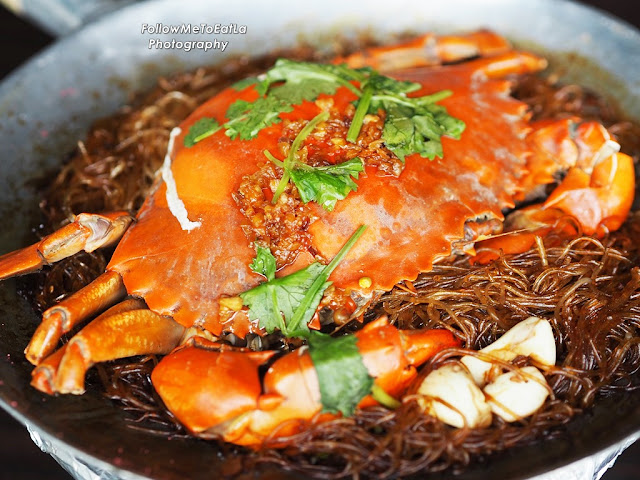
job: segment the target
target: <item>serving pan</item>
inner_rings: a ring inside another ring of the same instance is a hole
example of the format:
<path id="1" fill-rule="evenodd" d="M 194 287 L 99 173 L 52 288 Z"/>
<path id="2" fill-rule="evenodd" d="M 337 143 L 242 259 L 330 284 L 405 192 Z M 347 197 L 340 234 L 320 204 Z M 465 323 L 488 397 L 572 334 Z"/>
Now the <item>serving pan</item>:
<path id="1" fill-rule="evenodd" d="M 147 89 L 158 75 L 215 63 L 226 56 L 244 53 L 258 54 L 305 39 L 322 47 L 335 36 L 366 30 L 383 39 L 395 32 L 432 30 L 447 32 L 490 27 L 521 44 L 557 54 L 559 71 L 567 78 L 612 94 L 632 117 L 640 118 L 640 34 L 628 25 L 571 2 L 553 0 L 513 1 L 508 0 L 427 2 L 395 1 L 391 12 L 388 2 L 375 0 L 364 3 L 328 0 L 300 3 L 292 1 L 247 6 L 225 2 L 149 2 L 133 5 L 103 18 L 60 41 L 7 78 L 0 88 L 0 139 L 4 148 L 0 184 L 0 251 L 5 252 L 23 245 L 37 217 L 37 193 L 33 182 L 57 167 L 94 119 L 110 113 L 125 102 L 132 91 Z M 0 405 L 29 427 L 34 439 L 68 466 L 78 478 L 119 478 L 214 478 L 226 468 L 215 447 L 199 440 L 167 441 L 126 428 L 122 413 L 93 388 L 83 397 L 45 397 L 28 386 L 30 367 L 21 353 L 38 320 L 25 301 L 16 296 L 14 281 L 0 283 Z M 572 471 L 596 470 L 640 432 L 640 400 L 636 394 L 607 401 L 573 423 L 564 439 L 515 450 L 469 470 L 459 478 L 529 478 L 542 474 L 548 479 Z M 194 49 L 190 51 L 148 48 L 150 38 L 181 41 L 210 39 L 197 35 L 153 35 L 142 32 L 142 24 L 157 25 L 201 24 L 247 25 L 247 34 L 213 35 L 221 42 L 229 41 L 225 51 Z M 262 478 L 288 476 L 281 472 L 264 470 Z M 592 68 L 591 61 L 605 70 Z M 562 474 L 553 470 L 564 466 Z"/>

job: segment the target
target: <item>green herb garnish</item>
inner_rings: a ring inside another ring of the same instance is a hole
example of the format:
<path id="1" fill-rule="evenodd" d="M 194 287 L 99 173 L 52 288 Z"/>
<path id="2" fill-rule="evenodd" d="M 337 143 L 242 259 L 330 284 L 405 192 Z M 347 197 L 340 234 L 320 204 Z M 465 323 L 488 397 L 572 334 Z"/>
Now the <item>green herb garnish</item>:
<path id="1" fill-rule="evenodd" d="M 340 412 L 345 416 L 351 416 L 362 399 L 371 392 L 374 382 L 362 360 L 362 356 L 357 346 L 357 337 L 350 335 L 335 337 L 312 331 L 308 339 L 309 345 L 309 352 L 317 374 L 320 389 L 323 412 L 335 413 Z"/>
<path id="2" fill-rule="evenodd" d="M 406 96 L 420 88 L 420 84 L 396 80 L 380 74 L 369 68 L 352 69 L 343 65 L 321 64 L 280 59 L 262 78 L 251 78 L 233 85 L 238 90 L 254 83 L 259 98 L 254 101 L 236 100 L 226 112 L 227 122 L 220 126 L 212 119 L 202 119 L 194 124 L 185 139 L 185 146 L 191 146 L 219 129 L 224 128 L 231 139 L 251 140 L 264 128 L 281 121 L 280 114 L 293 111 L 293 106 L 303 102 L 316 100 L 320 94 L 333 94 L 340 87 L 346 87 L 358 97 L 356 111 L 347 135 L 347 140 L 353 143 L 357 140 L 366 114 L 385 110 L 386 116 L 382 138 L 389 149 L 403 161 L 407 155 L 416 153 L 426 158 L 442 157 L 441 136 L 447 136 L 458 139 L 465 127 L 464 122 L 449 115 L 445 108 L 435 103 L 452 94 L 446 90 L 431 95 L 416 97 Z"/>
<path id="3" fill-rule="evenodd" d="M 364 232 L 366 226 L 360 226 L 327 266 L 315 262 L 292 274 L 278 278 L 272 278 L 252 289 L 240 294 L 244 304 L 249 307 L 249 318 L 253 321 L 258 321 L 260 326 L 270 333 L 278 329 L 287 337 L 307 337 L 309 333 L 308 324 L 315 313 L 326 288 L 332 283 L 328 281 L 329 276 Z M 265 260 L 251 265 L 258 265 L 256 272 L 264 275 L 265 270 L 260 266 Z M 262 252 L 265 257 L 272 253 Z"/>
<path id="4" fill-rule="evenodd" d="M 352 178 L 358 179 L 359 173 L 365 169 L 360 158 L 356 157 L 340 164 L 325 166 L 313 167 L 300 163 L 289 172 L 291 179 L 296 186 L 303 202 L 315 201 L 328 211 L 333 210 L 337 201 L 345 198 L 352 191 L 357 190 L 357 185 Z"/>
<path id="5" fill-rule="evenodd" d="M 269 248 L 260 246 L 256 242 L 256 256 L 250 266 L 253 271 L 265 277 L 269 281 L 274 279 L 277 267 L 275 258 L 271 253 Z"/>
<path id="6" fill-rule="evenodd" d="M 318 124 L 329 119 L 329 112 L 322 112 L 315 117 L 301 130 L 292 143 L 289 153 L 283 161 L 277 159 L 268 151 L 264 152 L 265 156 L 274 163 L 284 169 L 283 175 L 274 192 L 272 203 L 275 204 L 291 179 L 298 189 L 301 198 L 304 203 L 315 201 L 329 211 L 333 210 L 337 200 L 344 199 L 350 191 L 356 190 L 357 186 L 351 177 L 358 179 L 358 174 L 364 170 L 363 162 L 357 157 L 337 165 L 314 167 L 304 164 L 296 159 L 302 142 L 313 130 Z"/>
<path id="7" fill-rule="evenodd" d="M 258 78 L 253 76 L 251 77 L 247 77 L 236 82 L 231 85 L 231 86 L 234 90 L 239 91 L 243 90 L 249 86 L 257 84 L 259 80 L 258 79 Z"/>
<path id="8" fill-rule="evenodd" d="M 187 147 L 191 147 L 203 139 L 213 134 L 221 128 L 217 121 L 215 119 L 208 117 L 203 117 L 194 123 L 190 128 L 187 134 L 184 138 L 184 145 Z"/>
<path id="9" fill-rule="evenodd" d="M 330 263 L 325 266 L 316 262 L 301 270 L 281 278 L 275 278 L 275 259 L 268 248 L 258 246 L 255 259 L 250 266 L 252 270 L 266 277 L 267 281 L 248 291 L 240 294 L 244 304 L 249 307 L 249 317 L 270 333 L 278 329 L 287 337 L 298 337 L 308 339 L 309 353 L 318 377 L 323 412 L 341 413 L 345 416 L 351 416 L 362 399 L 370 394 L 379 402 L 389 408 L 396 408 L 400 403 L 374 383 L 374 378 L 370 376 L 357 346 L 357 337 L 353 335 L 334 337 L 309 329 L 308 324 L 316 311 L 326 288 L 332 283 L 327 280 L 335 268 L 357 241 L 367 227 L 361 225 L 349 239 Z"/>
<path id="10" fill-rule="evenodd" d="M 362 85 L 364 93 L 358 103 L 354 117 L 347 136 L 348 141 L 355 142 L 360 130 L 366 113 L 374 113 L 381 109 L 386 112 L 386 117 L 382 137 L 387 147 L 403 162 L 407 155 L 416 153 L 426 158 L 443 157 L 441 137 L 445 135 L 458 140 L 465 127 L 465 123 L 449 115 L 444 107 L 435 104 L 453 93 L 445 89 L 432 95 L 417 97 L 408 97 L 407 94 L 420 89 L 420 84 L 409 82 L 401 82 L 373 72 Z"/>
<path id="11" fill-rule="evenodd" d="M 231 139 L 239 138 L 245 140 L 253 139 L 264 128 L 280 121 L 279 114 L 293 111 L 293 105 L 297 105 L 305 101 L 314 101 L 321 93 L 332 94 L 341 86 L 349 88 L 357 94 L 358 90 L 349 81 L 364 78 L 358 71 L 342 66 L 293 61 L 280 58 L 275 64 L 256 85 L 256 90 L 260 96 L 256 101 L 250 102 L 239 100 L 233 103 L 229 108 L 226 115 L 229 120 L 225 123 L 226 133 Z"/>
<path id="12" fill-rule="evenodd" d="M 227 122 L 216 129 L 197 129 L 192 133 L 196 122 L 185 139 L 185 146 L 191 146 L 221 128 L 225 129 L 228 136 L 233 139 L 251 140 L 264 128 L 280 121 L 280 114 L 292 111 L 294 106 L 306 100 L 313 101 L 322 93 L 333 94 L 340 86 L 344 86 L 359 94 L 358 88 L 352 85 L 349 81 L 366 79 L 365 75 L 360 71 L 338 65 L 310 63 L 279 59 L 260 81 L 254 77 L 234 83 L 233 88 L 239 91 L 254 83 L 260 97 L 254 101 L 238 100 L 231 104 L 226 113 Z M 200 119 L 208 121 L 214 119 Z"/>
<path id="13" fill-rule="evenodd" d="M 230 119 L 224 124 L 226 131 L 226 135 L 233 139 L 239 138 L 243 140 L 250 140 L 256 137 L 260 130 L 266 127 L 281 121 L 280 114 L 292 111 L 294 106 L 273 96 L 261 97 L 251 103 L 244 100 L 238 100 L 232 104 L 227 111 L 226 117 Z"/>
<path id="14" fill-rule="evenodd" d="M 322 112 L 315 117 L 301 130 L 292 143 L 287 157 L 282 163 L 267 151 L 264 152 L 267 157 L 284 169 L 283 175 L 273 195 L 272 203 L 275 204 L 280 196 L 284 191 L 289 180 L 291 170 L 297 162 L 296 155 L 302 142 L 313 130 L 321 122 L 326 121 L 329 117 L 329 112 Z"/>
<path id="15" fill-rule="evenodd" d="M 292 104 L 299 104 L 306 100 L 313 101 L 322 93 L 329 94 L 334 94 L 338 87 L 343 86 L 351 90 L 355 95 L 360 95 L 360 90 L 350 82 L 355 81 L 361 82 L 366 79 L 369 69 L 352 69 L 344 65 L 325 64 L 306 62 L 301 62 L 284 59 L 279 59 L 273 68 L 268 71 L 262 81 L 258 83 L 256 89 L 260 95 L 274 96 Z"/>
<path id="16" fill-rule="evenodd" d="M 383 131 L 383 138 L 387 147 L 399 158 L 404 161 L 405 156 L 417 153 L 423 157 L 431 159 L 443 156 L 441 137 L 445 135 L 458 140 L 465 127 L 465 123 L 450 116 L 444 107 L 434 104 L 427 99 L 431 97 L 418 97 L 410 107 L 395 100 L 380 99 L 380 102 L 384 105 L 387 115 Z M 448 92 L 439 92 L 443 94 Z"/>

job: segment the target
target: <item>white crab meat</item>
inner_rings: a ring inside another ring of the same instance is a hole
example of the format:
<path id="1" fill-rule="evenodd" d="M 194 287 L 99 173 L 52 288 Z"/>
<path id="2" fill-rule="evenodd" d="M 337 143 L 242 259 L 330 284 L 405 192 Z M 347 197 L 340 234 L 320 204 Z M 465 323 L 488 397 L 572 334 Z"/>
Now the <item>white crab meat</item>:
<path id="1" fill-rule="evenodd" d="M 495 342 L 480 350 L 481 353 L 489 354 L 493 357 L 508 362 L 520 355 L 528 357 L 544 365 L 555 365 L 556 357 L 556 346 L 551 325 L 547 320 L 532 316 L 514 326 Z M 495 376 L 501 374 L 501 369 L 493 364 L 471 356 L 465 356 L 460 360 L 468 369 L 477 385 L 482 386 L 492 381 Z"/>
<path id="2" fill-rule="evenodd" d="M 447 364 L 429 374 L 423 381 L 418 390 L 419 393 L 425 396 L 419 400 L 426 413 L 434 416 L 448 425 L 459 428 L 466 426 L 472 428 L 485 427 L 491 424 L 492 418 L 490 407 L 486 401 L 483 393 L 466 370 L 461 365 Z"/>
<path id="3" fill-rule="evenodd" d="M 533 414 L 543 405 L 549 393 L 545 378 L 536 367 L 528 366 L 516 371 L 510 371 L 499 376 L 483 389 L 492 412 L 508 422 L 513 422 Z"/>

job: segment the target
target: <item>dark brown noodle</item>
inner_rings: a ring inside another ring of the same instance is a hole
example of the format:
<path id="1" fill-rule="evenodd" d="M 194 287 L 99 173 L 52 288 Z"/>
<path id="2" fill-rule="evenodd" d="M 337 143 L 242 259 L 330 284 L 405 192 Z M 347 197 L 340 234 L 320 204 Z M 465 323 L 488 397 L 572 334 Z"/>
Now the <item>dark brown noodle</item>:
<path id="1" fill-rule="evenodd" d="M 487 266 L 470 266 L 466 259 L 449 259 L 411 283 L 403 283 L 384 295 L 369 315 L 387 314 L 401 328 L 444 327 L 453 330 L 472 348 L 479 348 L 493 341 L 517 322 L 533 314 L 551 320 L 558 346 L 558 366 L 543 369 L 554 393 L 538 413 L 512 425 L 496 417 L 488 429 L 451 429 L 436 419 L 422 414 L 413 396 L 409 394 L 395 412 L 380 407 L 360 411 L 353 417 L 316 425 L 290 439 L 274 439 L 274 444 L 286 442 L 287 448 L 245 452 L 244 461 L 248 466 L 265 463 L 320 478 L 407 476 L 417 472 L 459 471 L 476 459 L 510 448 L 562 435 L 564 425 L 583 409 L 590 407 L 600 396 L 636 390 L 640 385 L 640 281 L 638 249 L 640 242 L 640 216 L 636 213 L 620 231 L 601 241 L 585 237 L 545 246 L 541 243 L 527 253 L 503 257 Z M 214 69 L 202 69 L 160 81 L 156 89 L 135 104 L 95 125 L 48 190 L 42 205 L 48 231 L 60 227 L 78 212 L 126 209 L 135 212 L 154 184 L 166 147 L 169 131 L 203 101 L 234 80 L 261 71 L 272 62 L 276 55 L 256 61 L 237 59 Z M 640 127 L 620 118 L 617 112 L 599 96 L 576 86 L 557 87 L 536 76 L 519 78 L 514 94 L 531 105 L 535 119 L 575 115 L 600 120 L 614 132 L 625 151 L 637 157 L 640 152 Z M 185 431 L 165 408 L 150 384 L 149 375 L 157 360 L 153 356 L 101 364 L 97 370 L 107 395 L 120 403 L 131 415 L 133 427 L 168 436 L 184 436 Z M 32 287 L 38 309 L 44 309 L 101 274 L 107 261 L 104 253 L 82 254 L 61 262 L 36 277 L 36 285 Z M 309 48 L 286 54 L 301 59 L 316 58 Z M 422 375 L 448 358 L 441 354 L 423 370 Z"/>
<path id="2" fill-rule="evenodd" d="M 374 309 L 376 316 L 385 312 L 400 328 L 444 327 L 460 334 L 468 346 L 475 349 L 485 346 L 518 322 L 532 315 L 548 319 L 552 324 L 558 347 L 557 367 L 542 368 L 555 396 L 532 416 L 513 425 L 495 416 L 491 427 L 479 429 L 452 429 L 421 412 L 412 396 L 406 397 L 401 408 L 393 412 L 380 408 L 359 412 L 355 417 L 322 424 L 289 439 L 290 445 L 285 450 L 264 450 L 256 461 L 275 462 L 285 468 L 326 478 L 339 478 L 359 474 L 365 477 L 403 476 L 418 472 L 436 472 L 448 468 L 461 471 L 472 459 L 559 435 L 564 425 L 583 409 L 590 407 L 599 396 L 618 391 L 631 391 L 640 387 L 640 379 L 636 374 L 640 366 L 640 274 L 638 270 L 640 237 L 640 216 L 636 215 L 624 229 L 602 242 L 586 236 L 566 241 L 564 245 L 547 248 L 537 248 L 519 255 L 504 256 L 487 266 L 469 266 L 464 260 L 438 265 L 430 272 L 422 274 L 409 288 L 402 284 L 385 294 Z M 451 353 L 439 356 L 427 366 L 423 375 L 446 360 Z"/>

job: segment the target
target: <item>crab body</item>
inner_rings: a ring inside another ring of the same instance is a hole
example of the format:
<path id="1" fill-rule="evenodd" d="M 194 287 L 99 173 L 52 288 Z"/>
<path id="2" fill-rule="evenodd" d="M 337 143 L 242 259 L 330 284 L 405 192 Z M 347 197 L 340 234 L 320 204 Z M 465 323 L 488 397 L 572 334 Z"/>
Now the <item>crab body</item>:
<path id="1" fill-rule="evenodd" d="M 400 280 L 412 280 L 422 271 L 430 269 L 433 262 L 450 254 L 454 243 L 465 239 L 466 222 L 489 217 L 502 219 L 502 211 L 513 206 L 513 200 L 524 174 L 528 149 L 526 138 L 526 106 L 509 96 L 509 82 L 477 73 L 484 63 L 458 66 L 427 67 L 393 76 L 422 83 L 423 87 L 416 95 L 426 95 L 448 87 L 454 94 L 441 102 L 451 114 L 467 122 L 465 134 L 458 140 L 443 138 L 444 156 L 430 161 L 416 154 L 407 156 L 403 173 L 397 177 L 379 174 L 375 167 L 369 167 L 357 181 L 357 191 L 338 203 L 333 211 L 328 212 L 316 204 L 312 206 L 316 219 L 309 227 L 311 242 L 309 250 L 300 252 L 297 266 L 313 261 L 312 250 L 325 259 L 331 259 L 359 225 L 367 224 L 368 230 L 331 276 L 335 287 L 359 290 L 359 278 L 366 277 L 373 279 L 369 290 L 387 290 Z M 252 141 L 233 140 L 221 130 L 191 147 L 177 146 L 171 166 L 179 198 L 183 201 L 190 219 L 201 223 L 189 232 L 183 230 L 167 206 L 165 185 L 160 186 L 141 209 L 136 222 L 121 241 L 108 268 L 120 272 L 129 293 L 143 297 L 152 310 L 172 317 L 186 326 L 199 324 L 218 335 L 224 327 L 218 320 L 218 301 L 221 296 L 232 296 L 255 286 L 264 279 L 249 269 L 256 250 L 242 231 L 248 220 L 240 212 L 233 198 L 243 177 L 251 174 L 266 162 L 264 150 L 275 151 L 286 121 L 310 120 L 322 110 L 315 102 L 305 102 L 282 116 L 284 121 L 263 129 Z M 212 117 L 223 123 L 225 113 L 235 100 L 254 98 L 255 92 L 250 89 L 240 92 L 229 89 L 199 108 L 184 123 L 176 144 L 180 145 L 190 126 L 201 117 Z M 342 113 L 355 98 L 345 87 L 331 96 L 332 108 Z M 527 57 L 508 59 L 514 62 L 532 61 Z"/>

